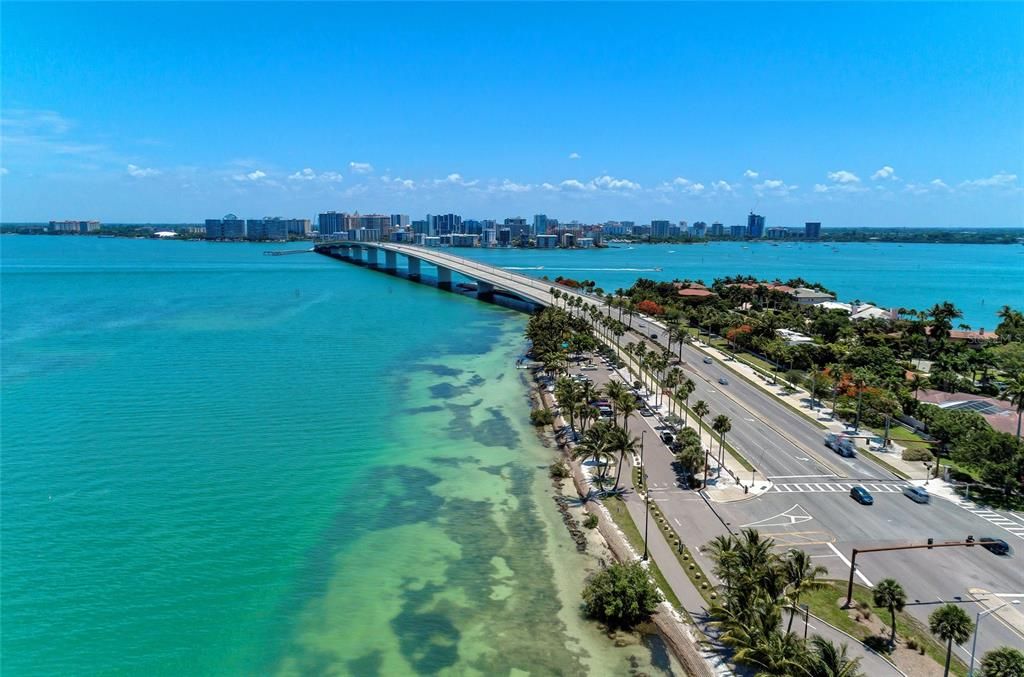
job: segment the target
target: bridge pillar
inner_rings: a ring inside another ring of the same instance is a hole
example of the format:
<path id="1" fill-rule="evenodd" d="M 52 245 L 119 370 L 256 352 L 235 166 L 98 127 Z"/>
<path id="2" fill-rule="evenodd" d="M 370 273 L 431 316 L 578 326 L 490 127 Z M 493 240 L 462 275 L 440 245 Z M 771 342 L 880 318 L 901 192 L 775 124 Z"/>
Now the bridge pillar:
<path id="1" fill-rule="evenodd" d="M 395 251 L 385 250 L 385 265 L 384 267 L 386 271 L 393 272 L 397 272 L 397 255 Z"/>
<path id="2" fill-rule="evenodd" d="M 481 298 L 492 298 L 495 290 L 494 285 L 480 280 L 476 280 L 477 288 L 477 296 Z"/>
<path id="3" fill-rule="evenodd" d="M 362 263 L 361 250 L 358 246 L 353 246 L 348 248 L 349 250 L 349 258 L 352 262 L 357 263 Z"/>
<path id="4" fill-rule="evenodd" d="M 438 286 L 443 289 L 452 289 L 452 273 L 451 269 L 437 265 L 437 272 Z"/>
<path id="5" fill-rule="evenodd" d="M 421 275 L 421 259 L 410 256 L 407 258 L 408 264 L 408 274 L 410 278 L 419 279 Z"/>
<path id="6" fill-rule="evenodd" d="M 368 266 L 373 267 L 378 267 L 378 249 L 374 248 L 367 248 L 367 262 Z"/>

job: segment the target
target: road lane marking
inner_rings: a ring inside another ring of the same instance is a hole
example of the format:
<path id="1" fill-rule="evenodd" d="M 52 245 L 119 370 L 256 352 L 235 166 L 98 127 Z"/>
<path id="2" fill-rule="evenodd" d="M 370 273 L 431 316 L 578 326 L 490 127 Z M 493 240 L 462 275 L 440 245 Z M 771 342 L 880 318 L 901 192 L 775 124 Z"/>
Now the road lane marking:
<path id="1" fill-rule="evenodd" d="M 780 475 L 770 476 L 767 478 L 771 480 L 780 479 L 792 479 L 807 478 L 830 477 L 835 477 L 831 474 L 806 474 L 804 475 Z"/>
<path id="2" fill-rule="evenodd" d="M 790 526 L 811 520 L 814 518 L 809 514 L 798 504 L 794 504 L 794 506 L 782 513 L 755 522 L 742 525 L 741 528 L 753 527 L 784 526 Z"/>
<path id="3" fill-rule="evenodd" d="M 845 563 L 848 568 L 852 568 L 852 564 L 832 543 L 828 543 L 828 545 L 841 560 Z M 872 583 L 861 573 L 858 569 L 853 572 L 869 587 L 873 587 Z"/>

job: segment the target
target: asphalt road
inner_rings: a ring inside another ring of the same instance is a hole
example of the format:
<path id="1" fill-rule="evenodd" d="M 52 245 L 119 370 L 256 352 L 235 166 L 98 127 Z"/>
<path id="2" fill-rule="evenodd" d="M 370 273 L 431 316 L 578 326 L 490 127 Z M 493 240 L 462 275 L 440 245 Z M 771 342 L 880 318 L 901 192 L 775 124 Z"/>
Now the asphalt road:
<path id="1" fill-rule="evenodd" d="M 996 593 L 1024 594 L 1024 572 L 1019 555 L 1024 551 L 1024 539 L 1013 536 L 960 506 L 936 497 L 927 505 L 916 504 L 902 494 L 903 480 L 846 481 L 833 476 L 777 480 L 772 490 L 760 496 L 731 503 L 711 503 L 698 491 L 684 489 L 672 466 L 673 455 L 657 434 L 658 419 L 634 413 L 628 426 L 635 437 L 644 431 L 645 458 L 651 497 L 691 547 L 705 544 L 716 536 L 750 526 L 775 539 L 780 552 L 790 548 L 804 549 L 829 570 L 829 577 L 845 581 L 849 577 L 851 549 L 922 542 L 931 537 L 937 542 L 963 540 L 967 535 L 1000 537 L 1016 549 L 1012 555 L 1000 557 L 980 547 L 868 553 L 858 556 L 858 584 L 869 585 L 889 576 L 901 582 L 908 594 L 908 611 L 924 622 L 941 600 L 963 604 L 972 617 L 983 608 L 969 599 L 968 588 L 980 588 Z M 1024 647 L 1024 639 L 993 615 L 984 619 L 978 642 L 978 654 L 999 646 Z M 876 499 L 873 506 L 863 506 L 849 498 L 849 487 L 855 484 L 866 486 Z M 608 369 L 582 372 L 576 366 L 570 371 L 589 375 L 599 386 L 611 378 Z M 694 554 L 708 572 L 713 565 L 701 552 Z M 962 659 L 969 660 L 969 642 L 956 650 Z"/>

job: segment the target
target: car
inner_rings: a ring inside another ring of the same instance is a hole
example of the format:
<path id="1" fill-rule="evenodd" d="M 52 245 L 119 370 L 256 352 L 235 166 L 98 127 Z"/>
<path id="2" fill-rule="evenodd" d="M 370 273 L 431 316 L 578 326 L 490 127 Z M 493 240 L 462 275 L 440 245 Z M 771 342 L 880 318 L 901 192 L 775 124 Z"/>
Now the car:
<path id="1" fill-rule="evenodd" d="M 912 500 L 918 503 L 928 503 L 931 497 L 925 488 L 916 486 L 908 485 L 903 488 L 902 493 Z"/>
<path id="2" fill-rule="evenodd" d="M 704 364 L 711 364 L 713 363 L 713 359 L 709 357 L 704 357 L 703 360 Z"/>
<path id="3" fill-rule="evenodd" d="M 863 505 L 873 505 L 873 497 L 866 489 L 860 486 L 855 486 L 850 490 L 850 495 L 854 500 Z"/>
<path id="4" fill-rule="evenodd" d="M 649 407 L 644 407 L 639 410 L 640 415 L 644 417 L 651 417 L 655 414 Z"/>
<path id="5" fill-rule="evenodd" d="M 983 537 L 978 538 L 978 544 L 993 553 L 999 555 L 1006 555 L 1010 554 L 1010 545 L 1004 540 L 992 537 Z"/>
<path id="6" fill-rule="evenodd" d="M 728 385 L 729 381 L 724 377 L 720 377 L 717 382 L 722 385 Z"/>
<path id="7" fill-rule="evenodd" d="M 659 435 L 662 441 L 667 444 L 672 444 L 674 440 L 673 434 L 669 432 L 663 432 Z"/>
<path id="8" fill-rule="evenodd" d="M 658 340 L 658 334 L 654 333 L 652 333 L 649 335 L 651 339 L 656 340 Z"/>

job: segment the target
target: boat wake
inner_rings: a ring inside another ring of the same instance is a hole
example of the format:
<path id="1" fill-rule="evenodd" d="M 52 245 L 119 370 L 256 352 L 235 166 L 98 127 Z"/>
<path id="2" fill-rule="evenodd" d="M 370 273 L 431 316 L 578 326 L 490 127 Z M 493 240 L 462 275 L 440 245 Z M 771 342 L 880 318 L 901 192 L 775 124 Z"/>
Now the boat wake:
<path id="1" fill-rule="evenodd" d="M 613 267 L 607 268 L 567 268 L 559 267 L 558 270 L 562 271 L 585 272 L 614 272 L 618 271 L 625 272 L 659 272 L 663 269 L 659 267 L 649 268 Z"/>
<path id="2" fill-rule="evenodd" d="M 520 267 L 514 267 L 508 266 L 510 267 L 504 267 L 501 269 L 508 270 L 543 270 L 544 266 Z"/>

